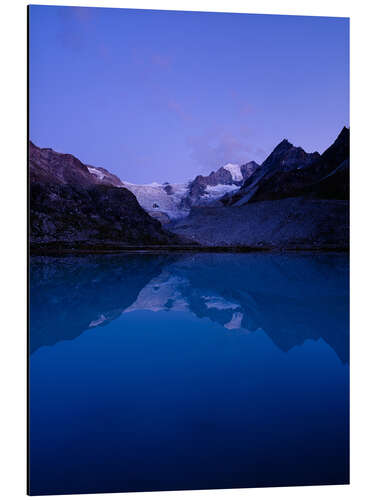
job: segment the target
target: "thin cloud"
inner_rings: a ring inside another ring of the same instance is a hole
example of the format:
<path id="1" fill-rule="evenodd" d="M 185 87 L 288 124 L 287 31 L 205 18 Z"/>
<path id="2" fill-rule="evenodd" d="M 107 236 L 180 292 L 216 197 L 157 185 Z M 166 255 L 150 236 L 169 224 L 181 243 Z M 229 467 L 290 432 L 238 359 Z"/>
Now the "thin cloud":
<path id="1" fill-rule="evenodd" d="M 229 162 L 241 164 L 251 160 L 251 154 L 254 154 L 254 149 L 249 139 L 244 137 L 240 134 L 236 135 L 230 131 L 213 129 L 200 136 L 190 136 L 187 141 L 191 152 L 192 159 L 200 165 L 211 169 L 215 169 Z"/>
<path id="2" fill-rule="evenodd" d="M 91 21 L 92 13 L 90 8 L 80 7 L 62 7 L 58 9 L 60 25 L 57 35 L 58 40 L 60 41 L 61 45 L 68 49 L 75 51 L 80 51 L 84 48 L 85 44 L 86 29 Z"/>
<path id="3" fill-rule="evenodd" d="M 163 54 L 154 54 L 151 56 L 151 60 L 152 64 L 160 68 L 164 69 L 168 69 L 171 67 L 173 62 L 171 57 Z"/>
<path id="4" fill-rule="evenodd" d="M 240 108 L 240 112 L 241 114 L 246 116 L 252 114 L 253 112 L 253 107 L 251 105 L 244 103 L 246 104 L 241 105 Z"/>
<path id="5" fill-rule="evenodd" d="M 187 122 L 191 120 L 191 115 L 187 112 L 185 110 L 181 104 L 177 101 L 172 98 L 168 100 L 167 104 L 167 108 L 173 112 L 176 116 L 182 120 L 182 121 Z"/>

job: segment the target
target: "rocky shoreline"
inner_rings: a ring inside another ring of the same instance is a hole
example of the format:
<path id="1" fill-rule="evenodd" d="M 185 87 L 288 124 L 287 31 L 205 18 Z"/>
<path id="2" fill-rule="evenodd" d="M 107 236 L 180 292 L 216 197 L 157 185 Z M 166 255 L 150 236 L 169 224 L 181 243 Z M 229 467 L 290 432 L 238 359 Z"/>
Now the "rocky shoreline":
<path id="1" fill-rule="evenodd" d="M 286 248 L 266 246 L 202 246 L 204 245 L 188 246 L 179 245 L 173 246 L 121 246 L 117 244 L 111 245 L 96 245 L 88 246 L 77 245 L 77 246 L 69 244 L 65 245 L 43 244 L 45 245 L 30 245 L 30 255 L 37 256 L 79 255 L 112 254 L 140 254 L 144 253 L 153 254 L 171 254 L 186 253 L 190 254 L 199 253 L 261 253 L 265 252 L 272 253 L 291 253 L 295 252 L 302 253 L 313 253 L 320 252 L 325 253 L 329 252 L 346 253 L 350 250 L 348 246 L 327 246 L 323 247 L 311 246 L 290 246 Z"/>

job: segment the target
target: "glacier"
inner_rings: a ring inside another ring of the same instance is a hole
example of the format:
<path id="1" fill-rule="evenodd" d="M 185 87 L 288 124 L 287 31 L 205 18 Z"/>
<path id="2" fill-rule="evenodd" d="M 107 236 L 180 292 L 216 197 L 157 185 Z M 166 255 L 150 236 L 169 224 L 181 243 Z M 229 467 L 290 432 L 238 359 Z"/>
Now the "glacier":
<path id="1" fill-rule="evenodd" d="M 188 195 L 189 183 L 177 184 L 160 184 L 155 182 L 143 185 L 134 184 L 123 181 L 123 185 L 135 195 L 140 205 L 148 212 L 152 215 L 157 212 L 161 212 L 167 215 L 171 220 L 181 218 L 189 214 L 189 209 L 185 208 L 181 208 L 181 201 Z"/>

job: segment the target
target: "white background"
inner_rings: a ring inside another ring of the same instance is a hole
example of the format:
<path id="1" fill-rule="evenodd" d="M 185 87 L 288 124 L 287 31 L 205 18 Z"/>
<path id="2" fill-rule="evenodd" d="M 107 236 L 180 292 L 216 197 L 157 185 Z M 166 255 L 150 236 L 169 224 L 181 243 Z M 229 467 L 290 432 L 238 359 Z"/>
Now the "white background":
<path id="1" fill-rule="evenodd" d="M 339 16 L 351 17 L 351 268 L 351 486 L 342 486 L 198 491 L 125 494 L 127 500 L 192 499 L 278 499 L 353 498 L 360 499 L 375 498 L 375 424 L 374 399 L 375 331 L 374 322 L 375 302 L 374 291 L 375 209 L 375 160 L 374 53 L 375 10 L 374 2 L 365 0 L 348 1 L 318 0 L 283 1 L 205 0 L 175 0 L 131 1 L 123 0 L 66 2 L 45 0 L 37 3 L 49 4 L 166 9 Z M 0 174 L 1 256 L 0 260 L 1 306 L 0 359 L 0 496 L 7 500 L 24 498 L 26 485 L 26 8 L 27 2 L 23 0 L 1 0 L 1 55 Z M 110 495 L 87 495 L 83 498 L 115 498 L 121 494 Z"/>

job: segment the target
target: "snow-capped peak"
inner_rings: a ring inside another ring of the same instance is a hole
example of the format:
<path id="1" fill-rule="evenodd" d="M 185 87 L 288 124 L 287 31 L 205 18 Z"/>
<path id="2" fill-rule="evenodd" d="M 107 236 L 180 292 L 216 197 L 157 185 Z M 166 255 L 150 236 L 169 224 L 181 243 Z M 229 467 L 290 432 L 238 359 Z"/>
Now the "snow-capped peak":
<path id="1" fill-rule="evenodd" d="M 243 177 L 240 166 L 237 164 L 227 163 L 229 164 L 224 165 L 224 167 L 223 168 L 230 172 L 232 176 L 233 181 L 237 181 L 239 182 L 243 180 Z"/>

